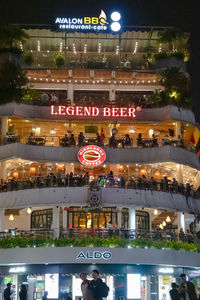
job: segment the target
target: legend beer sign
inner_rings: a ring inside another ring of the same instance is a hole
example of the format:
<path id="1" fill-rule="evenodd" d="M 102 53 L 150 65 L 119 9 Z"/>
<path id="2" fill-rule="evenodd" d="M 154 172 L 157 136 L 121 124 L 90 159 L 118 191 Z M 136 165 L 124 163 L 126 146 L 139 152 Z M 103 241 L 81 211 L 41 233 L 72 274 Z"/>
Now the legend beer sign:
<path id="1" fill-rule="evenodd" d="M 101 108 L 97 107 L 77 106 L 65 106 L 61 105 L 57 106 L 52 105 L 51 108 L 51 115 L 66 116 L 66 118 L 69 117 L 84 117 L 103 118 L 101 117 L 108 118 L 116 117 L 123 118 L 135 118 L 136 116 L 136 112 L 137 112 L 141 111 L 141 107 L 135 107 L 137 108 L 132 107 L 126 108 L 128 107 L 105 107 Z"/>

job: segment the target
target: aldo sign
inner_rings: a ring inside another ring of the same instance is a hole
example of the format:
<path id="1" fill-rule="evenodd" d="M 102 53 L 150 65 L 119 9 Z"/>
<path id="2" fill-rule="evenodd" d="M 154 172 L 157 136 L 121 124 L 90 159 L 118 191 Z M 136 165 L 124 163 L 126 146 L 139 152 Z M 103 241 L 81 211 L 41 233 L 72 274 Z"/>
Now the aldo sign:
<path id="1" fill-rule="evenodd" d="M 86 260 L 91 259 L 93 260 L 100 259 L 108 260 L 112 258 L 112 256 L 111 252 L 107 251 L 102 252 L 100 251 L 92 251 L 94 252 L 86 251 L 87 252 L 81 251 L 81 253 L 80 251 L 76 257 L 76 259 L 82 259 Z"/>

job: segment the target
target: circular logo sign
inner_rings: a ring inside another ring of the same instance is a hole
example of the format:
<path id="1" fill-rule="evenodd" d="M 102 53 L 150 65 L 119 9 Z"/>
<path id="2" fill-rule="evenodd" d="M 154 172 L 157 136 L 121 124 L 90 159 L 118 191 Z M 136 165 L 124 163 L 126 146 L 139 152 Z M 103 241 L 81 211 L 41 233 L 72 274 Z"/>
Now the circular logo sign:
<path id="1" fill-rule="evenodd" d="M 101 148 L 97 146 L 91 145 L 81 148 L 80 151 L 78 153 L 78 158 L 81 163 L 86 166 L 92 167 L 93 166 L 98 166 L 102 164 L 105 160 L 106 159 L 106 155 L 105 151 Z"/>

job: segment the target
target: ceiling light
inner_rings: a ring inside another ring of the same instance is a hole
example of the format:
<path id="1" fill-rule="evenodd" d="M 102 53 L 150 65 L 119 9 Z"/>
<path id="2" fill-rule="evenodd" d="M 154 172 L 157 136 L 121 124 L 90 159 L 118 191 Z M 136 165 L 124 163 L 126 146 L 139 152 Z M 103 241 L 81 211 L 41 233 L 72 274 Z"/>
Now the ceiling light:
<path id="1" fill-rule="evenodd" d="M 27 213 L 30 215 L 32 213 L 32 209 L 30 207 L 27 209 Z"/>

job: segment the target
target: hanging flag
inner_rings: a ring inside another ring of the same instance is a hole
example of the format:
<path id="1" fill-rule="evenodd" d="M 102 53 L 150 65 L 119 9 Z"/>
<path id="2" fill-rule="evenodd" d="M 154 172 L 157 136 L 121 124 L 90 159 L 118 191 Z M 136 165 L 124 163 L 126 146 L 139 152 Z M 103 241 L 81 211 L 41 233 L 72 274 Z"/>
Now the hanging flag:
<path id="1" fill-rule="evenodd" d="M 193 133 L 192 133 L 190 137 L 190 142 L 193 144 L 195 144 L 195 139 Z"/>
<path id="2" fill-rule="evenodd" d="M 100 138 L 103 142 L 105 138 L 104 132 L 102 127 L 101 129 L 101 133 Z"/>

